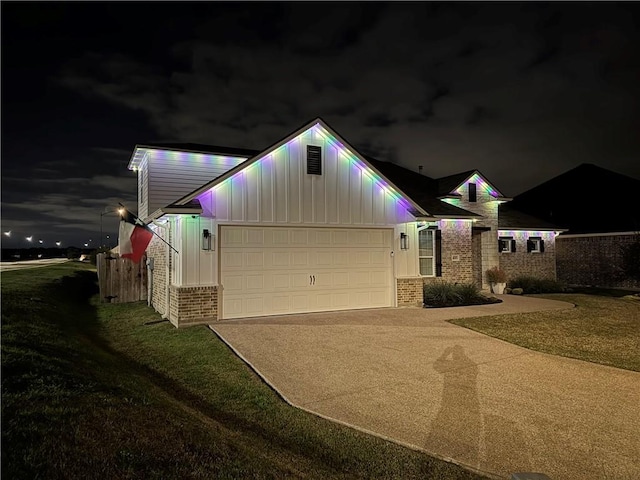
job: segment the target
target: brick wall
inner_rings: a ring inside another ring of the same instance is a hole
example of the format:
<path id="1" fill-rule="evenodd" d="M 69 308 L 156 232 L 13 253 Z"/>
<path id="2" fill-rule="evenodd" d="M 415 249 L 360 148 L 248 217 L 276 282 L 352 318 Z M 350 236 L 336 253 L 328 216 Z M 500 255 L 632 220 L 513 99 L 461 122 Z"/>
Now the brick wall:
<path id="1" fill-rule="evenodd" d="M 151 301 L 152 307 L 162 315 L 167 315 L 166 299 L 168 283 L 167 274 L 167 246 L 158 238 L 155 235 L 147 248 L 147 258 L 154 258 L 154 268 L 152 273 L 153 289 Z M 156 231 L 160 235 L 164 234 L 161 228 Z"/>
<path id="2" fill-rule="evenodd" d="M 499 204 L 491 194 L 482 186 L 482 182 L 477 182 L 477 193 L 476 202 L 468 202 L 468 183 L 466 183 L 457 190 L 462 196 L 458 199 L 451 199 L 447 201 L 451 204 L 482 216 L 473 223 L 473 226 L 480 227 L 487 227 L 491 229 L 477 234 L 481 238 L 476 240 L 473 245 L 475 249 L 480 248 L 480 252 L 479 257 L 475 259 L 475 267 L 473 267 L 474 260 L 472 258 L 472 265 L 473 269 L 467 281 L 477 281 L 481 278 L 482 283 L 481 288 L 490 288 L 483 273 L 487 270 L 499 264 L 498 249 L 498 208 Z M 469 245 L 469 250 L 471 250 L 471 239 Z"/>
<path id="3" fill-rule="evenodd" d="M 580 285 L 590 285 L 606 287 L 640 289 L 640 282 L 623 277 L 621 269 L 623 264 L 622 247 L 634 242 L 635 238 L 633 234 L 623 235 L 593 236 L 568 238 L 560 236 L 556 239 L 556 250 L 558 279 L 569 284 Z"/>
<path id="4" fill-rule="evenodd" d="M 423 277 L 417 278 L 401 278 L 397 279 L 397 297 L 399 306 L 422 306 L 423 300 Z"/>
<path id="5" fill-rule="evenodd" d="M 438 222 L 442 237 L 442 280 L 461 283 L 469 283 L 473 281 L 472 266 L 472 239 L 471 232 L 472 222 L 459 220 L 442 220 Z"/>
<path id="6" fill-rule="evenodd" d="M 180 287 L 170 286 L 170 311 L 169 320 L 177 327 L 182 327 L 186 326 L 211 323 L 217 320 L 218 304 L 217 286 Z"/>
<path id="7" fill-rule="evenodd" d="M 516 252 L 504 253 L 499 253 L 499 265 L 507 274 L 510 279 L 519 276 L 525 275 L 539 278 L 556 279 L 556 245 L 554 232 L 536 232 L 535 235 L 531 232 L 523 231 L 513 231 L 507 235 L 513 237 L 516 242 Z M 544 252 L 540 253 L 527 253 L 527 240 L 530 236 L 534 236 L 541 237 L 544 241 Z"/>

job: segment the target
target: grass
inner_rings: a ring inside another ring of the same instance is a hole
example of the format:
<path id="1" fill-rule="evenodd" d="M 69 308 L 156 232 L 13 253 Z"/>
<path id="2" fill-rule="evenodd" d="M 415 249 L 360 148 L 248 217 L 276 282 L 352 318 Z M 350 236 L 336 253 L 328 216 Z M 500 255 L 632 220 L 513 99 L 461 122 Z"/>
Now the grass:
<path id="1" fill-rule="evenodd" d="M 205 326 L 176 330 L 166 322 L 155 323 L 160 317 L 144 304 L 97 304 L 94 270 L 89 265 L 70 263 L 60 266 L 3 273 L 2 278 L 2 473 L 7 478 L 116 478 L 401 478 L 472 479 L 483 478 L 454 465 L 314 416 L 288 406 L 260 380 Z"/>
<path id="2" fill-rule="evenodd" d="M 576 305 L 575 309 L 531 313 L 469 318 L 452 320 L 452 323 L 537 351 L 568 357 L 640 372 L 640 302 L 621 298 L 580 294 L 546 294 L 539 297 L 565 301 Z"/>

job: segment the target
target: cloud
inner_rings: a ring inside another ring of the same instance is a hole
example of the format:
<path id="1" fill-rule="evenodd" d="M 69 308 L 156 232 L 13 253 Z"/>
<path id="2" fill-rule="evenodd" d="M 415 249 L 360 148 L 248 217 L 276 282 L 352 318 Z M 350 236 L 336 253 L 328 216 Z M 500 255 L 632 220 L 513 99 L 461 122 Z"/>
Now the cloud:
<path id="1" fill-rule="evenodd" d="M 337 4 L 289 4 L 256 11 L 273 25 L 260 29 L 255 26 L 256 17 L 237 7 L 203 20 L 199 37 L 176 41 L 166 65 L 179 65 L 169 70 L 123 51 L 115 55 L 92 53 L 69 64 L 59 80 L 67 87 L 143 113 L 163 139 L 264 148 L 310 118 L 322 116 L 358 148 L 409 167 L 424 163 L 426 174 L 438 176 L 478 167 L 499 185 L 506 182 L 514 194 L 548 174 L 556 174 L 582 161 L 623 163 L 640 146 L 635 135 L 619 136 L 639 125 L 638 36 L 624 6 L 521 4 L 415 4 L 355 5 L 348 10 Z"/>

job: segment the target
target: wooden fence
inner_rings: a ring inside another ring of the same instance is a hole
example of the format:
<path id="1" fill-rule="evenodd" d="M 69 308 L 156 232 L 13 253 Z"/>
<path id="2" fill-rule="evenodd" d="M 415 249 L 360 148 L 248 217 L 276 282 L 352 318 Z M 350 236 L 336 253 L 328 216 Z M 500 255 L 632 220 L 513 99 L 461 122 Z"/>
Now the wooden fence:
<path id="1" fill-rule="evenodd" d="M 126 303 L 147 300 L 147 270 L 144 259 L 138 263 L 134 263 L 129 259 L 121 258 L 118 254 L 108 253 L 101 253 L 96 256 L 96 264 L 98 273 L 100 298 L 103 303 Z"/>

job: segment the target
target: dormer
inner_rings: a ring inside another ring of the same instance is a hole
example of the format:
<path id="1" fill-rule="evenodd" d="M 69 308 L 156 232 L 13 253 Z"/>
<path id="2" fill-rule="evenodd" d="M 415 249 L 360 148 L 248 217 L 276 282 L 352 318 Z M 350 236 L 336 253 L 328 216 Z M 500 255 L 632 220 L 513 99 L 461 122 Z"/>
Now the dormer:
<path id="1" fill-rule="evenodd" d="M 497 221 L 498 215 L 498 205 L 513 199 L 505 196 L 477 170 L 472 170 L 466 172 L 441 178 L 437 180 L 438 183 L 439 199 L 460 208 L 482 215 L 485 219 L 478 221 L 478 225 L 485 223 L 489 224 Z"/>

